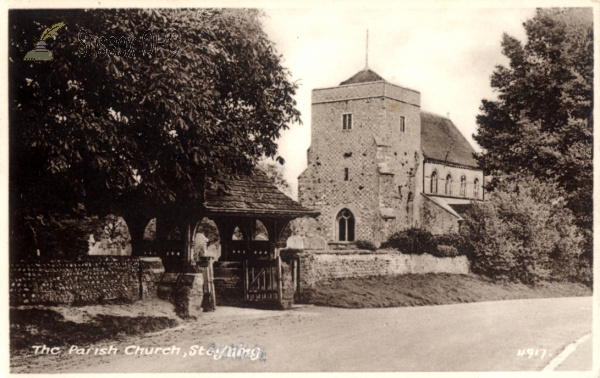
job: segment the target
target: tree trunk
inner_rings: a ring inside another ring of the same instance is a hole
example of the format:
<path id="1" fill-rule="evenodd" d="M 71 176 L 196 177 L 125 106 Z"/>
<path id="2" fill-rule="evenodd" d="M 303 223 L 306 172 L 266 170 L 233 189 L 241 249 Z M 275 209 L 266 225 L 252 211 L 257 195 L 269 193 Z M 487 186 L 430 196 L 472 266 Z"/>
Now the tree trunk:
<path id="1" fill-rule="evenodd" d="M 122 216 L 126 223 L 128 228 L 131 239 L 131 245 L 132 249 L 131 256 L 141 256 L 143 253 L 143 238 L 145 229 L 149 222 L 150 222 L 151 218 L 138 213 L 132 213 L 128 214 L 123 214 Z"/>

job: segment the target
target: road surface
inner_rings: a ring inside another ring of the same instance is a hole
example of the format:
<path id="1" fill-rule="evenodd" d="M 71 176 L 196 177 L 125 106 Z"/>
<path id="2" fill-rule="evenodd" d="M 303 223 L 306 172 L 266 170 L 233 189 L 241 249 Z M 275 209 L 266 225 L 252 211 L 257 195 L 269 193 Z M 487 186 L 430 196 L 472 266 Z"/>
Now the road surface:
<path id="1" fill-rule="evenodd" d="M 504 301 L 435 306 L 375 309 L 341 309 L 307 306 L 284 312 L 222 307 L 213 313 L 205 313 L 198 321 L 182 323 L 184 327 L 157 335 L 124 338 L 118 341 L 97 344 L 98 349 L 111 346 L 119 351 L 110 355 L 79 355 L 66 350 L 57 355 L 41 355 L 13 358 L 11 373 L 123 373 L 180 372 L 315 372 L 396 371 L 400 372 L 459 371 L 540 371 L 569 344 L 592 332 L 592 297 L 578 297 Z M 217 347 L 243 343 L 250 349 L 258 345 L 266 354 L 266 360 L 236 359 L 203 355 L 190 355 L 193 346 L 208 348 L 212 343 Z M 592 370 L 590 341 L 556 369 Z M 156 355 L 126 355 L 138 348 L 165 348 Z"/>

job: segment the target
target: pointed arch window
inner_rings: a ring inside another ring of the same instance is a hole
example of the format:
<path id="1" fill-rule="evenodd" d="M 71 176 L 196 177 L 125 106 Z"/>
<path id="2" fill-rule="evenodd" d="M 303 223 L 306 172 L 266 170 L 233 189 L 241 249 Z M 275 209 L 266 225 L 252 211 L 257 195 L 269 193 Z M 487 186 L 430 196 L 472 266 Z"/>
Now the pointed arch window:
<path id="1" fill-rule="evenodd" d="M 448 174 L 446 178 L 445 189 L 445 194 L 448 195 L 452 195 L 452 178 L 450 174 Z"/>
<path id="2" fill-rule="evenodd" d="M 475 198 L 479 198 L 479 180 L 476 178 L 474 181 L 474 186 L 473 197 Z"/>
<path id="3" fill-rule="evenodd" d="M 460 189 L 460 196 L 465 197 L 466 195 L 466 178 L 463 174 L 463 176 L 461 176 Z"/>
<path id="4" fill-rule="evenodd" d="M 434 171 L 431 175 L 431 182 L 430 189 L 430 193 L 437 194 L 438 190 L 438 181 L 437 172 Z"/>
<path id="5" fill-rule="evenodd" d="M 351 211 L 347 209 L 342 209 L 338 214 L 336 220 L 338 231 L 338 241 L 345 241 L 350 242 L 354 241 L 355 237 L 355 219 Z"/>

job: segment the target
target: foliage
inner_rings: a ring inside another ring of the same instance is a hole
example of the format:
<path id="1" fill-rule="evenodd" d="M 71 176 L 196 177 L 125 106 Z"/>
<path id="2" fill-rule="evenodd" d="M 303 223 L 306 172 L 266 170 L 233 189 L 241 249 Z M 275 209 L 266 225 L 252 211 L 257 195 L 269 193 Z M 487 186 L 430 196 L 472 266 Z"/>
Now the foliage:
<path id="1" fill-rule="evenodd" d="M 459 256 L 459 252 L 456 247 L 452 246 L 444 245 L 437 245 L 437 247 L 435 250 L 431 251 L 433 256 L 442 258 L 447 257 L 454 257 Z"/>
<path id="2" fill-rule="evenodd" d="M 103 234 L 103 228 L 105 223 L 97 217 L 89 217 L 83 216 L 80 213 L 67 217 L 62 216 L 45 218 L 41 217 L 27 220 L 36 226 L 29 230 L 32 232 L 41 256 L 49 258 L 71 258 L 86 254 L 88 250 L 89 246 L 88 240 L 90 235 L 94 235 L 95 240 L 100 240 Z M 19 257 L 36 256 L 36 250 L 29 250 L 27 255 L 23 254 L 15 257 Z"/>
<path id="3" fill-rule="evenodd" d="M 124 249 L 131 239 L 127 226 L 122 218 L 111 214 L 110 214 L 105 217 L 104 222 L 104 229 L 103 227 L 104 234 L 110 242 L 116 242 Z"/>
<path id="4" fill-rule="evenodd" d="M 264 161 L 258 164 L 258 168 L 265 172 L 268 177 L 271 178 L 279 190 L 291 198 L 293 197 L 293 191 L 291 186 L 289 182 L 285 179 L 283 175 L 282 166 L 278 165 L 270 164 Z"/>
<path id="5" fill-rule="evenodd" d="M 469 241 L 464 238 L 461 234 L 453 233 L 447 234 L 434 235 L 434 239 L 435 243 L 439 246 L 447 246 L 452 247 L 457 250 L 457 255 L 470 255 L 471 251 L 471 247 Z"/>
<path id="6" fill-rule="evenodd" d="M 26 218 L 65 216 L 84 203 L 87 212 L 101 216 L 111 213 L 124 217 L 131 233 L 133 248 L 141 240 L 148 221 L 157 215 L 153 210 L 164 204 L 185 203 L 191 199 L 202 199 L 205 185 L 218 185 L 218 176 L 248 172 L 262 157 L 278 158 L 276 140 L 289 123 L 299 121 L 299 113 L 292 98 L 298 85 L 289 81 L 289 72 L 281 66 L 281 58 L 262 29 L 260 11 L 244 9 L 98 9 L 78 10 L 10 11 L 9 60 L 10 171 L 20 173 L 10 175 L 12 249 L 37 248 L 30 232 L 27 237 L 22 231 L 39 226 L 28 222 Z M 32 40 L 58 19 L 66 24 L 47 44 L 54 53 L 54 62 L 23 62 L 23 55 L 34 47 Z M 110 36 L 132 38 L 135 55 L 115 56 L 114 51 L 124 52 L 123 45 L 109 42 Z M 157 35 L 161 44 L 150 54 L 149 40 L 141 41 L 147 29 Z M 104 46 L 98 42 L 103 34 L 107 39 Z M 172 34 L 160 34 L 159 29 Z"/>
<path id="7" fill-rule="evenodd" d="M 144 231 L 143 239 L 145 240 L 154 241 L 156 240 L 156 218 L 152 218 L 154 219 L 150 220 Z"/>
<path id="8" fill-rule="evenodd" d="M 35 230 L 36 243 L 39 247 L 41 256 L 48 258 L 70 258 L 87 254 L 89 247 L 89 236 L 93 236 L 95 241 L 99 241 L 104 238 L 117 243 L 124 249 L 131 240 L 127 226 L 122 218 L 111 214 L 101 219 L 96 216 L 86 216 L 82 211 L 68 216 L 63 214 L 53 217 L 46 218 L 41 216 L 27 220 L 36 226 L 31 231 Z M 29 256 L 35 255 L 35 251 L 29 251 Z M 14 257 L 21 258 L 28 255 L 23 254 Z"/>
<path id="9" fill-rule="evenodd" d="M 424 229 L 418 228 L 411 228 L 391 235 L 389 239 L 383 243 L 380 248 L 391 248 L 396 249 L 405 254 L 421 254 L 426 253 L 436 257 L 452 257 L 470 254 L 472 249 L 468 240 L 459 234 L 448 234 L 434 235 L 430 232 Z"/>
<path id="10" fill-rule="evenodd" d="M 425 253 L 434 254 L 437 246 L 433 236 L 429 231 L 419 228 L 412 228 L 398 232 L 390 236 L 387 241 L 383 242 L 379 248 L 384 249 L 389 248 L 396 249 L 405 254 L 411 254 L 420 255 Z"/>
<path id="11" fill-rule="evenodd" d="M 354 243 L 358 249 L 374 251 L 377 250 L 377 247 L 371 242 L 367 240 L 356 240 Z"/>
<path id="12" fill-rule="evenodd" d="M 539 179 L 558 183 L 580 227 L 592 230 L 592 210 L 593 86 L 593 29 L 591 8 L 539 8 L 535 16 L 524 23 L 528 42 L 523 46 L 519 40 L 505 34 L 502 40 L 502 51 L 509 61 L 509 66 L 497 66 L 491 80 L 491 85 L 498 93 L 498 100 L 482 100 L 481 113 L 477 118 L 478 130 L 474 138 L 485 151 L 477 156 L 477 160 L 486 173 L 497 177 L 503 174 L 520 173 L 534 176 Z M 591 263 L 592 252 L 591 247 L 587 252 Z M 523 248 L 514 240 L 514 248 Z M 492 187 L 499 182 L 494 179 Z"/>
<path id="13" fill-rule="evenodd" d="M 584 256 L 582 247 L 585 240 L 579 230 L 574 224 L 575 220 L 571 211 L 567 208 L 564 193 L 556 183 L 552 184 L 530 177 L 510 176 L 500 177 L 496 188 L 488 202 L 474 202 L 465 216 L 467 221 L 461 231 L 473 246 L 471 271 L 496 279 L 517 281 L 531 285 L 542 280 L 568 280 L 591 281 L 588 261 Z"/>
<path id="14" fill-rule="evenodd" d="M 219 243 L 220 239 L 219 233 L 215 223 L 206 218 L 203 218 L 197 231 L 201 233 L 208 239 L 207 246 Z"/>

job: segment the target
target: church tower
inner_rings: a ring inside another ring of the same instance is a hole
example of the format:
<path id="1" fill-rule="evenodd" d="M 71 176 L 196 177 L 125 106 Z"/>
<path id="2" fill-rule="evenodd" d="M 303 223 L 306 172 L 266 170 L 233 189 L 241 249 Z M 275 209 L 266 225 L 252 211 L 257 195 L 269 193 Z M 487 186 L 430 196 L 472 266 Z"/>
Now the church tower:
<path id="1" fill-rule="evenodd" d="M 320 211 L 317 233 L 331 243 L 346 243 L 358 240 L 368 240 L 378 245 L 396 231 L 418 225 L 421 196 L 423 171 L 422 172 L 420 93 L 388 82 L 370 69 L 366 68 L 336 87 L 312 90 L 311 146 L 308 151 L 308 167 L 299 177 L 299 200 L 303 206 Z"/>

